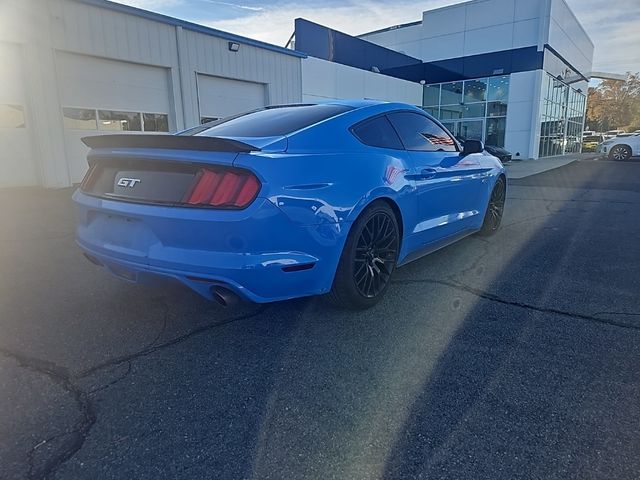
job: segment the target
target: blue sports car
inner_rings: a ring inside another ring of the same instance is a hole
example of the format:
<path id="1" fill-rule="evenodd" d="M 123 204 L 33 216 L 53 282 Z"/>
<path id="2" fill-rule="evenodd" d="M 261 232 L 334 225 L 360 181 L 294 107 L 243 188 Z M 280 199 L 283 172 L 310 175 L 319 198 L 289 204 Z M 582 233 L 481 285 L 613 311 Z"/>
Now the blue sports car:
<path id="1" fill-rule="evenodd" d="M 130 282 L 143 282 L 155 276 L 173 277 L 207 298 L 228 304 L 238 299 L 266 302 L 323 294 L 335 303 L 348 308 L 367 308 L 379 301 L 386 291 L 396 268 L 475 232 L 488 236 L 499 228 L 505 202 L 506 178 L 501 161 L 483 151 L 483 143 L 469 139 L 462 147 L 439 122 L 416 107 L 405 104 L 358 100 L 270 107 L 192 128 L 175 135 L 114 135 L 87 137 L 83 140 L 91 149 L 88 156 L 90 168 L 74 196 L 77 224 L 77 241 L 89 260 Z"/>

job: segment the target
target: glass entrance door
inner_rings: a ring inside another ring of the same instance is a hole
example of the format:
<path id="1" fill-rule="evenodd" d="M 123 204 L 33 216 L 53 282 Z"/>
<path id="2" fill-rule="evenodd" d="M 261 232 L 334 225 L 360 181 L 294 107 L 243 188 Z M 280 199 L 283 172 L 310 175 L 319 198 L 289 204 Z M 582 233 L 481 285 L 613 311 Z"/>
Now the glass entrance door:
<path id="1" fill-rule="evenodd" d="M 479 119 L 477 120 L 470 120 L 450 121 L 442 122 L 445 127 L 458 138 L 480 140 L 484 141 L 484 119 Z"/>

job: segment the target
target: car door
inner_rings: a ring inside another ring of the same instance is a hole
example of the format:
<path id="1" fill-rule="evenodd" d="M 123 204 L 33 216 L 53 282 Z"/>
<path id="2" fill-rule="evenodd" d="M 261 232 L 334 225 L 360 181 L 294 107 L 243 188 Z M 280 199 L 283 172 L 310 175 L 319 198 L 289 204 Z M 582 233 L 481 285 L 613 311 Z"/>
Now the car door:
<path id="1" fill-rule="evenodd" d="M 410 178 L 415 181 L 415 196 L 417 204 L 418 220 L 412 233 L 417 236 L 416 243 L 424 245 L 434 243 L 468 230 L 475 219 L 473 217 L 480 214 L 479 202 L 483 186 L 479 154 L 462 156 L 456 143 L 448 132 L 430 118 L 418 112 L 400 111 L 388 114 L 389 119 L 399 135 L 409 155 L 411 168 Z"/>

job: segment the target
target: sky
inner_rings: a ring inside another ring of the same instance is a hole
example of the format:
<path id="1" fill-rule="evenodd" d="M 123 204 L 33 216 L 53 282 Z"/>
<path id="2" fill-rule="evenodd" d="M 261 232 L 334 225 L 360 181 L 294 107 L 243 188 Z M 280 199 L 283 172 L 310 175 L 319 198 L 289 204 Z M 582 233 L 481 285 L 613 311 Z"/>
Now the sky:
<path id="1" fill-rule="evenodd" d="M 293 32 L 295 18 L 302 17 L 348 34 L 355 35 L 394 25 L 421 20 L 422 11 L 457 3 L 461 0 L 359 0 L 308 0 L 304 2 L 287 0 L 267 2 L 262 0 L 233 0 L 227 1 L 205 0 L 117 0 L 118 2 L 274 44 L 284 46 Z M 615 73 L 640 72 L 640 9 L 639 0 L 566 0 L 595 45 L 594 70 Z"/>

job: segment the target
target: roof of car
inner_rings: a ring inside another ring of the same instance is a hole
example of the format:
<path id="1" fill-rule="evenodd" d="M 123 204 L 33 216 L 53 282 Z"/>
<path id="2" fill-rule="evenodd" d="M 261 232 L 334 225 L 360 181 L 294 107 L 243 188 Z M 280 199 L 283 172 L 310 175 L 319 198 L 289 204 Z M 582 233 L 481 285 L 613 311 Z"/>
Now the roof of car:
<path id="1" fill-rule="evenodd" d="M 350 107 L 354 109 L 383 105 L 387 106 L 391 109 L 400 109 L 410 107 L 421 110 L 419 107 L 406 103 L 367 99 L 337 99 L 335 100 L 331 100 L 315 102 L 291 104 L 274 105 L 266 108 L 293 107 L 297 106 L 320 105 L 340 105 Z"/>

